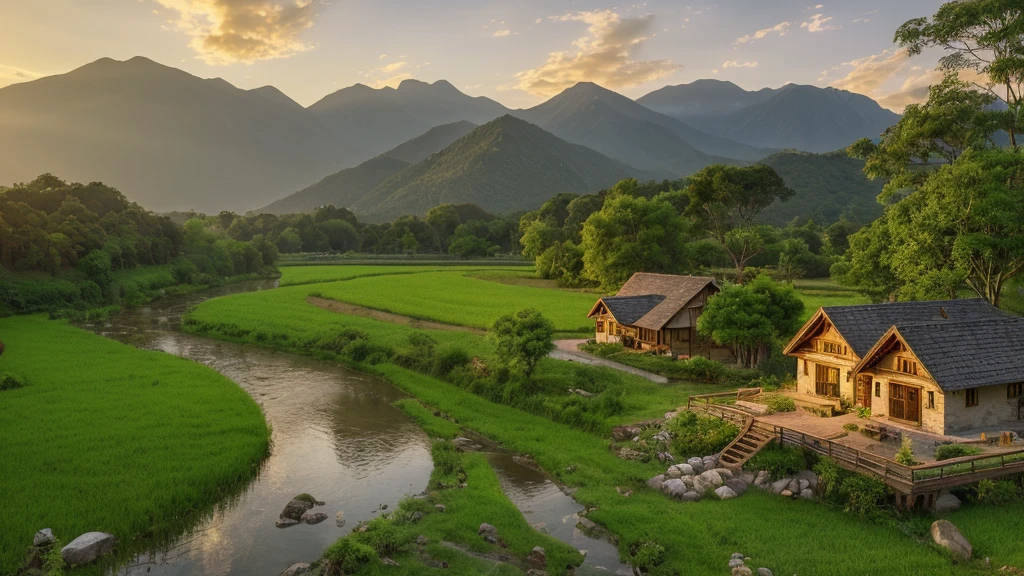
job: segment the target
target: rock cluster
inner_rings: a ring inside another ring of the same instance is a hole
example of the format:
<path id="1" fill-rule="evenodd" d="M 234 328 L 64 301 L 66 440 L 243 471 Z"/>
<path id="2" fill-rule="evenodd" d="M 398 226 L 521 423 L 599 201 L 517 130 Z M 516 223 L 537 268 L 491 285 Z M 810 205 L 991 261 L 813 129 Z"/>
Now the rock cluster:
<path id="1" fill-rule="evenodd" d="M 795 475 L 771 481 L 765 471 L 759 472 L 754 481 L 755 486 L 777 495 L 792 498 L 797 497 L 807 499 L 813 499 L 818 482 L 816 474 L 809 470 L 803 470 Z"/>
<path id="2" fill-rule="evenodd" d="M 663 473 L 648 480 L 647 485 L 672 497 L 684 501 L 697 501 L 712 492 L 720 499 L 730 499 L 744 494 L 754 475 L 747 473 L 737 473 L 727 468 L 719 467 L 718 456 L 713 455 L 702 458 L 692 457 L 686 462 L 673 465 Z"/>
<path id="3" fill-rule="evenodd" d="M 728 564 L 731 576 L 753 576 L 754 572 L 745 563 L 751 559 L 740 553 L 734 553 L 731 558 Z M 757 576 L 773 576 L 772 571 L 765 567 L 757 568 Z"/>
<path id="4" fill-rule="evenodd" d="M 482 523 L 478 529 L 478 533 L 486 542 L 504 547 L 505 545 L 498 532 L 497 528 L 490 524 L 486 523 Z"/>
<path id="5" fill-rule="evenodd" d="M 275 523 L 278 528 L 285 528 L 302 523 L 311 524 L 317 524 L 327 519 L 328 515 L 322 512 L 311 510 L 316 506 L 323 506 L 325 502 L 317 501 L 305 494 L 301 494 L 288 502 Z M 339 523 L 339 526 L 343 524 L 343 516 L 340 512 L 336 519 Z"/>

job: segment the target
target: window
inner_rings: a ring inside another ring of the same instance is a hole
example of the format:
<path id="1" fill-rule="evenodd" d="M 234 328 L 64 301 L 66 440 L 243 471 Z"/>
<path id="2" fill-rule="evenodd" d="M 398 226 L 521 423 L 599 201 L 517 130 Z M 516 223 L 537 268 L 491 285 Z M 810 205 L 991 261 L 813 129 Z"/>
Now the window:
<path id="1" fill-rule="evenodd" d="M 978 406 L 979 402 L 979 390 L 976 388 L 966 390 L 966 407 L 973 407 Z"/>
<path id="2" fill-rule="evenodd" d="M 879 382 L 875 382 L 875 391 L 874 393 L 875 397 L 881 397 L 881 383 Z"/>
<path id="3" fill-rule="evenodd" d="M 823 340 L 819 340 L 819 351 L 824 353 L 838 355 L 846 355 L 846 348 L 844 345 L 834 342 Z"/>
<path id="4" fill-rule="evenodd" d="M 927 401 L 926 408 L 935 410 L 935 393 L 932 391 L 927 391 Z"/>
<path id="5" fill-rule="evenodd" d="M 806 376 L 810 375 L 809 374 L 809 368 L 807 360 L 803 360 L 803 374 Z"/>
<path id="6" fill-rule="evenodd" d="M 895 370 L 905 374 L 918 375 L 918 365 L 916 361 L 905 358 L 897 357 L 895 361 Z"/>
<path id="7" fill-rule="evenodd" d="M 840 393 L 839 384 L 840 372 L 838 368 L 822 365 L 815 365 L 816 371 L 815 390 L 818 395 L 830 397 L 839 397 Z"/>
<path id="8" fill-rule="evenodd" d="M 604 321 L 600 320 L 596 320 L 596 332 L 604 332 Z"/>
<path id="9" fill-rule="evenodd" d="M 1012 383 L 1007 386 L 1007 398 L 1010 399 L 1017 398 L 1024 395 L 1024 382 L 1019 382 L 1015 383 Z"/>

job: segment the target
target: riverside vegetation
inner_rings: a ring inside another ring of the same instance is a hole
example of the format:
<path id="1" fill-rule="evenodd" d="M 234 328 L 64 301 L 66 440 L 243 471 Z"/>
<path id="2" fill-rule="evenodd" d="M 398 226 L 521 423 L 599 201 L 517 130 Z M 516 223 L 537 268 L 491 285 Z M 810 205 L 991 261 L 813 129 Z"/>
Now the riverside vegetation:
<path id="1" fill-rule="evenodd" d="M 464 332 L 428 331 L 330 312 L 305 303 L 306 296 L 332 285 L 341 299 L 348 280 L 320 285 L 305 285 L 224 297 L 204 302 L 188 315 L 185 329 L 204 335 L 267 346 L 334 359 L 384 377 L 430 408 L 405 408 L 435 436 L 452 435 L 451 423 L 435 423 L 429 414 L 436 409 L 456 419 L 460 425 L 501 443 L 507 449 L 533 457 L 541 467 L 575 490 L 574 497 L 590 510 L 587 517 L 619 538 L 619 547 L 625 561 L 639 561 L 630 555 L 645 549 L 640 544 L 654 541 L 666 551 L 658 566 L 651 566 L 650 573 L 718 574 L 720 561 L 739 549 L 780 573 L 858 574 L 870 571 L 897 556 L 918 571 L 969 574 L 981 570 L 971 565 L 953 565 L 916 530 L 912 518 L 871 523 L 835 508 L 811 502 L 791 502 L 760 493 L 749 493 L 741 499 L 701 502 L 683 507 L 670 504 L 663 495 L 643 487 L 645 480 L 663 470 L 655 460 L 622 460 L 609 450 L 609 432 L 614 425 L 656 417 L 683 404 L 690 394 L 722 389 L 722 385 L 682 381 L 663 386 L 600 368 L 573 365 L 546 358 L 540 362 L 534 379 L 527 383 L 510 378 L 503 383 L 493 347 L 480 335 Z M 991 556 L 994 562 L 1011 563 L 1017 553 L 988 544 L 984 537 L 988 530 L 966 521 L 963 532 L 976 543 L 979 555 Z M 551 303 L 545 289 L 531 288 L 522 298 L 506 303 L 508 313 L 535 302 L 543 313 Z M 827 533 L 833 536 L 812 549 L 790 545 L 808 533 Z M 362 279 L 387 292 L 391 284 L 417 276 L 407 274 Z M 426 277 L 443 286 L 455 275 L 469 272 L 425 273 Z M 474 308 L 477 290 L 464 295 L 464 306 Z M 566 388 L 579 388 L 595 394 L 588 398 L 569 393 Z M 1011 512 L 985 507 L 989 519 Z M 822 563 L 821 557 L 844 558 L 843 562 Z"/>

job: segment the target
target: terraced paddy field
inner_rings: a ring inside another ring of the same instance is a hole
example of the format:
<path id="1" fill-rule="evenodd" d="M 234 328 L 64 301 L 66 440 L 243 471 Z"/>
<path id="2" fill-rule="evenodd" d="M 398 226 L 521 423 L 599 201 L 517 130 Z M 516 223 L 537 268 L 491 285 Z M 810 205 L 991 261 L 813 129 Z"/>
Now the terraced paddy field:
<path id="1" fill-rule="evenodd" d="M 7 347 L 0 359 L 0 370 L 20 377 L 25 387 L 0 391 L 0 539 L 0 575 L 17 571 L 36 531 L 49 526 L 65 543 L 85 532 L 97 530 L 113 533 L 119 540 L 121 553 L 174 537 L 253 479 L 269 450 L 270 433 L 259 406 L 235 383 L 205 366 L 162 353 L 139 350 L 41 316 L 0 318 L 0 334 Z M 91 571 L 100 574 L 102 565 Z"/>

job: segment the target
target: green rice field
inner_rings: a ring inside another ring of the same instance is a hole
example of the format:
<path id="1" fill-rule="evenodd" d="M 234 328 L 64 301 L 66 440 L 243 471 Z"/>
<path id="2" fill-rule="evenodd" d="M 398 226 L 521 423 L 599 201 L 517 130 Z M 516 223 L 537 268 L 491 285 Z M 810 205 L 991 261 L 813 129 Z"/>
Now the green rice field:
<path id="1" fill-rule="evenodd" d="M 0 391 L 0 508 L 3 528 L 0 532 L 0 574 L 13 573 L 20 565 L 36 531 L 49 526 L 65 543 L 85 532 L 99 530 L 117 535 L 122 553 L 178 535 L 235 490 L 241 490 L 256 473 L 269 448 L 269 430 L 259 406 L 239 386 L 210 368 L 163 353 L 143 351 L 40 316 L 0 318 L 0 335 L 7 347 L 0 359 L 0 371 L 17 375 L 28 384 L 23 388 Z"/>
<path id="2" fill-rule="evenodd" d="M 438 271 L 439 267 L 430 265 L 309 265 L 307 266 L 285 266 L 280 268 L 282 275 L 280 281 L 280 286 L 286 286 L 330 282 L 370 276 L 388 276 Z M 471 271 L 494 270 L 494 267 L 470 266 L 445 266 L 439 269 L 449 271 Z M 529 273 L 533 270 L 527 266 L 517 268 L 501 268 L 511 273 L 521 271 Z"/>

